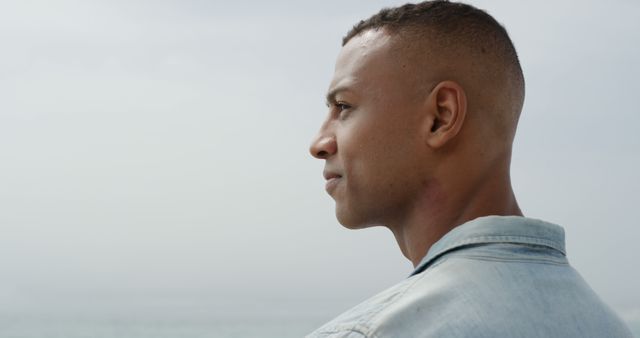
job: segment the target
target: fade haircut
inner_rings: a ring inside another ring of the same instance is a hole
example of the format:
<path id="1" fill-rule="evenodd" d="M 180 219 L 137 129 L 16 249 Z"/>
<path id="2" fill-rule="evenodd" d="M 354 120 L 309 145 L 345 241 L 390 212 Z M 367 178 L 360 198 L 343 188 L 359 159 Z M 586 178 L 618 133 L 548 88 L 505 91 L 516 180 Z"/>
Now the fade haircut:
<path id="1" fill-rule="evenodd" d="M 486 68 L 477 72 L 487 82 L 499 85 L 510 101 L 507 107 L 514 133 L 524 99 L 524 77 L 516 50 L 505 28 L 486 12 L 470 5 L 461 3 L 453 3 L 446 0 L 435 0 L 383 9 L 371 17 L 356 24 L 342 40 L 342 46 L 346 45 L 352 38 L 368 30 L 384 30 L 394 36 L 398 36 L 411 48 L 427 41 L 428 46 L 437 53 L 443 54 L 456 59 L 461 59 L 457 56 L 467 56 L 475 60 L 475 69 Z"/>

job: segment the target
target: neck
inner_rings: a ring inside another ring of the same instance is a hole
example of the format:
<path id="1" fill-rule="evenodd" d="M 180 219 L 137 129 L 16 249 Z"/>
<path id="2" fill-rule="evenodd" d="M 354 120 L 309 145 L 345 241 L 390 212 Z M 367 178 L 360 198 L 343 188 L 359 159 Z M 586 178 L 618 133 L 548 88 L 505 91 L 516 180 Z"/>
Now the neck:
<path id="1" fill-rule="evenodd" d="M 476 184 L 462 183 L 466 188 L 462 190 L 459 184 L 460 180 L 451 180 L 452 184 L 434 183 L 425 188 L 424 192 L 405 218 L 388 226 L 394 234 L 404 256 L 410 260 L 415 268 L 418 265 L 433 244 L 455 227 L 478 217 L 493 215 L 510 215 L 523 216 L 511 187 L 508 165 L 505 170 L 493 171 L 494 175 L 476 180 Z"/>

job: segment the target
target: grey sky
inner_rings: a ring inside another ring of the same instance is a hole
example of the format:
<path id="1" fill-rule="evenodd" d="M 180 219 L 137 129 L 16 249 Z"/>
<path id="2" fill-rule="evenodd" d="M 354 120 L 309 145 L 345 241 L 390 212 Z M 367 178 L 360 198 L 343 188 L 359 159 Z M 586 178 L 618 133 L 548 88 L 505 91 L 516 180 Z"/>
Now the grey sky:
<path id="1" fill-rule="evenodd" d="M 407 276 L 412 265 L 402 257 L 390 232 L 381 228 L 356 231 L 343 230 L 334 217 L 332 200 L 323 192 L 322 161 L 313 160 L 306 150 L 325 114 L 324 98 L 342 36 L 356 21 L 398 1 L 277 2 L 253 4 L 213 3 L 209 1 L 0 1 L 0 258 L 0 313 L 59 310 L 70 313 L 147 312 L 253 316 L 288 314 L 313 318 L 327 318 Z M 566 228 L 569 259 L 601 296 L 625 317 L 640 320 L 640 274 L 636 244 L 640 236 L 635 212 L 640 192 L 638 80 L 640 76 L 640 3 L 590 1 L 522 2 L 470 1 L 487 10 L 506 26 L 519 51 L 527 83 L 527 97 L 515 145 L 512 172 L 515 191 L 526 215 L 559 223 Z"/>

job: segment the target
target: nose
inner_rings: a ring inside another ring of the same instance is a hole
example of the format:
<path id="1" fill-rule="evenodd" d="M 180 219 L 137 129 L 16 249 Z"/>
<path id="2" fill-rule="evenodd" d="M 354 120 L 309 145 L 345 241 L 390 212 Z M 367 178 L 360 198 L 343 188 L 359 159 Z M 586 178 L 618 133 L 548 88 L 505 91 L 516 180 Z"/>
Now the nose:
<path id="1" fill-rule="evenodd" d="M 322 128 L 318 134 L 311 144 L 310 148 L 310 152 L 313 157 L 320 159 L 326 159 L 333 155 L 337 152 L 337 144 L 336 139 L 334 134 L 328 133 Z"/>

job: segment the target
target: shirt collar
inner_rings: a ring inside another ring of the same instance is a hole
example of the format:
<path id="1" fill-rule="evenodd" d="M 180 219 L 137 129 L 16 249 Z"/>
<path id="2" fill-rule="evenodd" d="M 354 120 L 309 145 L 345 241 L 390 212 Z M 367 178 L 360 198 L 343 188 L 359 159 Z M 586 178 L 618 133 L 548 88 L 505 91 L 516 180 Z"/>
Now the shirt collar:
<path id="1" fill-rule="evenodd" d="M 545 246 L 558 251 L 566 255 L 565 247 L 564 232 L 563 228 L 554 224 L 535 219 L 516 216 L 487 216 L 472 220 L 456 227 L 431 246 L 426 255 L 416 267 L 411 276 L 424 271 L 432 262 L 445 253 L 460 247 L 475 244 L 502 243 L 514 243 Z"/>

